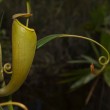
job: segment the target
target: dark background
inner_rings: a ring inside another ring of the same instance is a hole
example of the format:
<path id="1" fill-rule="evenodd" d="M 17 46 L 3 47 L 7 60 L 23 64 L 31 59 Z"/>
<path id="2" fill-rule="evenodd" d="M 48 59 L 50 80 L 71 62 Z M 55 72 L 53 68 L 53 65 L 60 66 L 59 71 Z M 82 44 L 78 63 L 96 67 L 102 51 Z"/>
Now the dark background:
<path id="1" fill-rule="evenodd" d="M 68 92 L 70 84 L 58 84 L 58 81 L 62 79 L 59 78 L 59 74 L 67 72 L 73 70 L 86 67 L 90 65 L 77 65 L 69 64 L 66 62 L 77 58 L 81 55 L 84 54 L 95 57 L 88 42 L 80 39 L 74 39 L 70 38 L 62 39 L 57 39 L 47 44 L 43 47 L 38 50 L 36 50 L 36 54 L 34 60 L 31 70 L 27 79 L 23 85 L 13 96 L 13 100 L 22 102 L 28 106 L 30 110 L 109 110 L 110 108 L 109 103 L 110 105 L 110 90 L 104 82 L 101 77 L 100 80 L 88 105 L 85 105 L 85 100 L 87 96 L 93 82 L 89 83 L 88 85 L 84 86 L 73 92 Z M 95 11 L 102 6 L 107 6 L 110 1 L 108 0 L 31 0 L 32 16 L 29 23 L 29 26 L 35 28 L 38 38 L 38 39 L 42 38 L 47 35 L 53 34 L 64 33 L 81 35 L 85 36 L 90 37 L 99 41 L 100 41 L 100 28 L 103 27 L 104 18 L 110 15 L 109 11 L 104 12 L 105 16 L 96 17 L 96 24 L 93 20 L 91 16 Z M 3 55 L 3 63 L 11 62 L 11 33 L 12 19 L 12 15 L 16 13 L 22 13 L 26 12 L 26 5 L 25 0 L 3 0 L 0 4 L 0 15 L 4 14 L 1 29 L 1 34 L 0 39 L 2 43 Z M 99 14 L 100 13 L 96 13 L 96 15 Z M 2 97 L 0 100 L 3 100 Z M 97 20 L 99 23 L 98 25 Z M 101 10 L 104 11 L 106 10 Z"/>

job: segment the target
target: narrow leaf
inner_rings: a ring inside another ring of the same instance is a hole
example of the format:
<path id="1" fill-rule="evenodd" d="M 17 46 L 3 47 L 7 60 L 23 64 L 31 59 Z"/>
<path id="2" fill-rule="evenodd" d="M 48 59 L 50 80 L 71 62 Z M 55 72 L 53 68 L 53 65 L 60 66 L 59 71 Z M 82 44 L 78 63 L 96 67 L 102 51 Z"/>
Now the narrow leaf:
<path id="1" fill-rule="evenodd" d="M 58 76 L 62 77 L 71 77 L 80 76 L 84 76 L 88 74 L 89 74 L 90 70 L 91 69 L 87 68 L 85 69 L 81 69 L 75 70 L 71 72 L 67 73 L 63 73 Z"/>
<path id="2" fill-rule="evenodd" d="M 110 38 L 110 32 L 108 30 L 104 30 L 106 31 L 102 33 L 101 36 L 101 44 L 108 49 L 109 52 L 110 50 L 110 42 L 109 44 Z M 103 54 L 103 51 L 102 52 Z"/>
<path id="3" fill-rule="evenodd" d="M 98 59 L 99 56 L 100 58 L 100 54 L 98 49 L 96 45 L 92 42 L 90 43 L 93 49 L 93 50 L 95 53 Z"/>
<path id="4" fill-rule="evenodd" d="M 75 64 L 87 63 L 91 63 L 89 61 L 83 60 L 70 60 L 72 61 L 68 61 L 68 63 Z"/>
<path id="5" fill-rule="evenodd" d="M 0 105 L 0 110 L 4 110 L 3 109 Z"/>
<path id="6" fill-rule="evenodd" d="M 82 86 L 88 83 L 93 79 L 96 77 L 92 74 L 91 74 L 87 75 L 87 76 L 80 79 L 73 84 L 70 88 L 72 91 L 77 89 Z"/>
<path id="7" fill-rule="evenodd" d="M 4 13 L 3 11 L 0 19 L 0 30 L 2 25 L 4 14 Z"/>
<path id="8" fill-rule="evenodd" d="M 81 77 L 80 76 L 76 76 L 74 77 L 65 79 L 58 82 L 58 84 L 59 84 L 69 83 L 77 80 Z"/>
<path id="9" fill-rule="evenodd" d="M 108 65 L 107 67 L 103 75 L 104 75 L 104 79 L 108 86 L 110 87 L 110 67 Z"/>
<path id="10" fill-rule="evenodd" d="M 38 42 L 37 42 L 37 48 L 39 48 L 41 47 L 50 41 L 56 38 L 59 37 L 59 35 L 58 34 L 50 35 L 43 38 L 42 39 L 38 40 Z M 60 36 L 61 36 L 61 35 Z"/>
<path id="11" fill-rule="evenodd" d="M 93 64 L 99 67 L 100 66 L 98 62 L 94 59 L 88 56 L 84 55 L 82 55 L 82 59 L 83 58 Z"/>

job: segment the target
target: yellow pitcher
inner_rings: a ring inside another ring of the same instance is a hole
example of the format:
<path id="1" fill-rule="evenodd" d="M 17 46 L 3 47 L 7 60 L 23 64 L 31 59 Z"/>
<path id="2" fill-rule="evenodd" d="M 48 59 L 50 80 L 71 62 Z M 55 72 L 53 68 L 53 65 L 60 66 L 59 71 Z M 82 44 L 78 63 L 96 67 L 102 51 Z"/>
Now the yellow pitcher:
<path id="1" fill-rule="evenodd" d="M 19 89 L 25 80 L 27 76 L 29 71 L 32 64 L 35 53 L 37 42 L 37 37 L 34 29 L 29 28 L 21 23 L 20 22 L 19 20 L 15 18 L 13 21 L 12 28 L 12 75 L 10 80 L 8 84 L 2 88 L 0 90 L 0 97 L 7 96 L 12 94 Z"/>

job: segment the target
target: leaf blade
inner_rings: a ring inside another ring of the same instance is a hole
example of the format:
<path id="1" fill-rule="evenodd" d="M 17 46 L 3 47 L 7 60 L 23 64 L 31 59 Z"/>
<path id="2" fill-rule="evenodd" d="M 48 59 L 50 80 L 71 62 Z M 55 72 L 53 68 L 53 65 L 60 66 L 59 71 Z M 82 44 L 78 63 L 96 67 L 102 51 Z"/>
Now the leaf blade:
<path id="1" fill-rule="evenodd" d="M 92 74 L 90 74 L 88 75 L 84 77 L 83 77 L 74 83 L 70 88 L 71 91 L 73 91 L 86 84 L 95 78 L 96 76 Z"/>

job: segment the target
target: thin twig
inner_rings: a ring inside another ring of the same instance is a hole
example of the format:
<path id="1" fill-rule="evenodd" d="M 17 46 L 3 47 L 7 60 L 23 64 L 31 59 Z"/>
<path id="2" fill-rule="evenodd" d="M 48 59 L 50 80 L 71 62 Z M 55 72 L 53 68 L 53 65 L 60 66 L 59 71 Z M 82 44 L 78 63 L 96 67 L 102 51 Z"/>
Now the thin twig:
<path id="1" fill-rule="evenodd" d="M 92 95 L 94 91 L 96 86 L 99 79 L 100 78 L 97 78 L 92 87 L 90 90 L 90 91 L 86 99 L 85 104 L 87 105 L 89 101 L 90 100 Z"/>
<path id="2" fill-rule="evenodd" d="M 30 0 L 26 0 L 27 12 L 27 13 L 31 13 L 31 11 Z M 29 23 L 29 18 L 27 18 L 26 23 L 27 28 Z"/>

